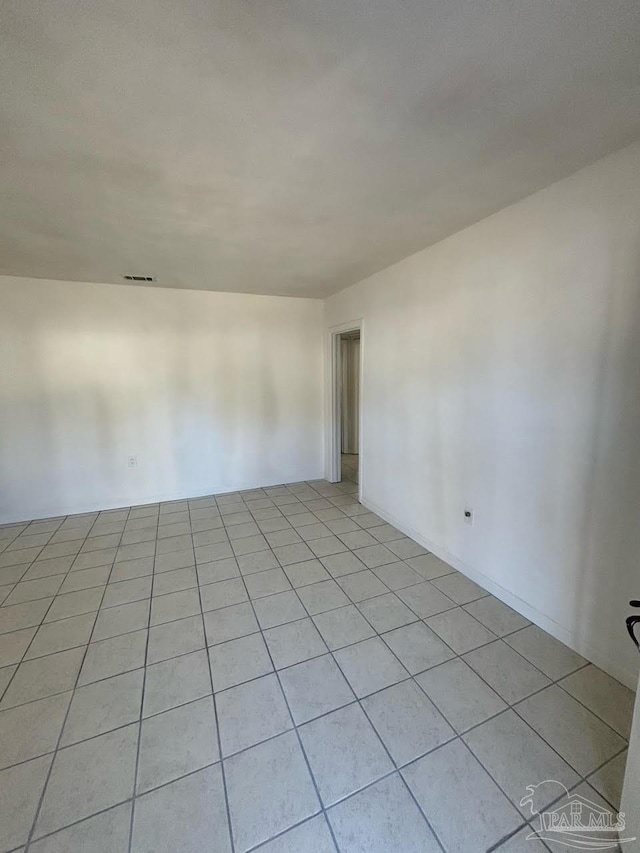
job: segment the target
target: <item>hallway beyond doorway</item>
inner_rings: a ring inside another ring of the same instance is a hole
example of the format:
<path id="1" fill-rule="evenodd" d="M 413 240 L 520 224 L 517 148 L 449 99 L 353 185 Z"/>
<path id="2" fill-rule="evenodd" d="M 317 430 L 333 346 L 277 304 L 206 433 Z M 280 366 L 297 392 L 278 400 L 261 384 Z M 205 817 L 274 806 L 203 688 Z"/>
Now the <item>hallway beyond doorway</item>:
<path id="1" fill-rule="evenodd" d="M 341 453 L 341 479 L 343 482 L 347 481 L 355 483 L 359 483 L 359 454 Z"/>
<path id="2" fill-rule="evenodd" d="M 339 387 L 340 405 L 340 434 L 341 452 L 340 459 L 341 467 L 340 478 L 342 482 L 359 483 L 360 405 L 360 329 L 354 329 L 340 334 L 340 383 Z"/>

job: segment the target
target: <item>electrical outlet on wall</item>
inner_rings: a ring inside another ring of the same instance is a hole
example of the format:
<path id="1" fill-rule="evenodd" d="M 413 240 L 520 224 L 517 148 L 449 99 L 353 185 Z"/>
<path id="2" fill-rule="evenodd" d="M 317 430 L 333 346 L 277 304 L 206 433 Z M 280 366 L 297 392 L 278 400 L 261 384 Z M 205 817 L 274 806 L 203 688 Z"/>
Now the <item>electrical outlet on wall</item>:
<path id="1" fill-rule="evenodd" d="M 473 520 L 474 516 L 473 509 L 467 505 L 464 509 L 464 521 L 469 525 L 473 525 Z"/>
<path id="2" fill-rule="evenodd" d="M 127 462 L 129 468 L 136 468 L 137 466 L 137 456 L 133 455 L 134 456 L 129 456 Z"/>

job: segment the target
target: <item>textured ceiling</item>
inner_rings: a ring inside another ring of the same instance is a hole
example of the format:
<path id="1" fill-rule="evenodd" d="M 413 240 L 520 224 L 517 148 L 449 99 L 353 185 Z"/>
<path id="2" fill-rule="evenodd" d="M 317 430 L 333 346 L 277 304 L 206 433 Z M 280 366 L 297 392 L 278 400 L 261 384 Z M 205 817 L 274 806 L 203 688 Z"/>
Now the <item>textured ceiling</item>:
<path id="1" fill-rule="evenodd" d="M 322 297 L 336 291 L 472 223 L 628 143 L 640 134 L 640 2 L 634 0 L 211 0 L 4 0 L 0 14 L 2 86 L 0 90 L 0 274 L 121 283 L 123 273 L 155 275 L 159 286 Z"/>

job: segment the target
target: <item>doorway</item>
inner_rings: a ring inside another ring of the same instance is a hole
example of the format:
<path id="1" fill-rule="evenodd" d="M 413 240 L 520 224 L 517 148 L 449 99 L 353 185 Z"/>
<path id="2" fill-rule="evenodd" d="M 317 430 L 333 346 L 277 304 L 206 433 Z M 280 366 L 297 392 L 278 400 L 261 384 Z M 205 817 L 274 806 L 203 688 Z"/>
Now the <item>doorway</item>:
<path id="1" fill-rule="evenodd" d="M 328 405 L 327 412 L 326 478 L 331 482 L 343 482 L 347 491 L 361 498 L 364 472 L 362 449 L 363 445 L 362 397 L 361 393 L 364 358 L 364 321 L 359 319 L 329 328 L 327 343 L 327 377 L 328 381 L 327 394 Z"/>
<path id="2" fill-rule="evenodd" d="M 340 479 L 359 484 L 360 428 L 359 419 L 360 401 L 360 329 L 342 333 L 339 337 L 340 357 L 340 386 L 339 390 L 340 402 Z"/>

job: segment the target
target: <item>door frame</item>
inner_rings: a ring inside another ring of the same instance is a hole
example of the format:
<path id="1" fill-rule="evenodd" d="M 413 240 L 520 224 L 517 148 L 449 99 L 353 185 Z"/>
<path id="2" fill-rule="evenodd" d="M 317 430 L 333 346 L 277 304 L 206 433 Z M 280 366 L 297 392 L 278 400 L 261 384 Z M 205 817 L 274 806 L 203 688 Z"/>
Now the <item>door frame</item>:
<path id="1" fill-rule="evenodd" d="M 362 496 L 364 477 L 363 455 L 362 451 L 364 444 L 363 419 L 363 397 L 364 357 L 365 353 L 364 342 L 364 319 L 359 319 L 331 327 L 327 331 L 328 391 L 327 395 L 326 432 L 327 437 L 326 460 L 326 479 L 331 483 L 339 482 L 341 478 L 341 397 L 340 389 L 341 375 L 341 357 L 340 336 L 345 332 L 360 331 L 359 390 L 359 409 L 358 413 L 359 435 L 359 444 L 358 499 Z"/>

